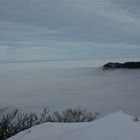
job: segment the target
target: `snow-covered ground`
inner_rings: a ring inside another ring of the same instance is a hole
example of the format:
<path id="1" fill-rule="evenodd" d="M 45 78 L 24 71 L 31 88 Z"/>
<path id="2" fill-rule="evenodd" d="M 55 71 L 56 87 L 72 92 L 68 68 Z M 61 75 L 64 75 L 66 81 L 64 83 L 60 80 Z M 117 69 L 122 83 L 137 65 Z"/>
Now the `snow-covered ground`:
<path id="1" fill-rule="evenodd" d="M 140 138 L 140 122 L 138 121 L 134 121 L 134 117 L 131 116 L 126 114 L 121 111 L 107 115 L 104 117 L 95 121 L 86 123 L 47 123 L 36 126 L 28 130 L 26 130 L 20 133 L 15 136 L 8 139 L 9 140 L 139 140 Z"/>
<path id="2" fill-rule="evenodd" d="M 69 107 L 77 107 L 86 108 L 89 110 L 105 114 L 116 111 L 122 110 L 132 115 L 140 116 L 140 78 L 140 69 L 134 70 L 121 69 L 115 70 L 102 70 L 101 66 L 106 63 L 113 60 L 96 61 L 90 60 L 86 60 L 82 61 L 77 61 L 45 62 L 23 63 L 14 63 L 0 64 L 0 107 L 11 107 L 18 108 L 24 110 L 31 111 L 41 111 L 44 107 L 49 106 L 51 110 L 62 110 Z M 127 60 L 114 60 L 119 62 L 123 62 Z M 132 62 L 135 59 L 131 59 Z"/>

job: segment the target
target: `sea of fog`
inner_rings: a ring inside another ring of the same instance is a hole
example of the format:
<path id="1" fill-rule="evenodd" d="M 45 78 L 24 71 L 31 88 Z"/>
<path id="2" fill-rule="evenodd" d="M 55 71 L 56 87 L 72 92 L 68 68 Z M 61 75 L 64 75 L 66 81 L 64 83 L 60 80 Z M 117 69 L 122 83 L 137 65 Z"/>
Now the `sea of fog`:
<path id="1" fill-rule="evenodd" d="M 0 106 L 3 107 L 18 108 L 22 110 L 27 111 L 31 110 L 36 111 L 43 109 L 44 107 L 48 107 L 52 110 L 61 110 L 65 108 L 72 107 L 77 107 L 77 106 L 101 113 L 105 114 L 111 112 L 122 110 L 128 113 L 133 115 L 140 116 L 140 69 L 127 69 L 105 70 L 102 69 L 102 65 L 110 61 L 114 61 L 109 59 L 110 60 L 91 60 L 69 61 L 59 61 L 39 62 L 17 63 L 0 63 Z M 123 62 L 127 60 L 113 60 L 116 61 Z"/>

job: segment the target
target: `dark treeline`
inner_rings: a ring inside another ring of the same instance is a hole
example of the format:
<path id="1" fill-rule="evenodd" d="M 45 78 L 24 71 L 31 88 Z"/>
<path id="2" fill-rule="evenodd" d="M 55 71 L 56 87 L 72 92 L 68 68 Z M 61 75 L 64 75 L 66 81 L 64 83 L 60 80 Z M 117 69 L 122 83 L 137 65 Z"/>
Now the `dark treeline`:
<path id="1" fill-rule="evenodd" d="M 121 68 L 134 69 L 140 69 L 140 62 L 128 62 L 122 63 L 114 62 L 116 63 L 111 62 L 106 64 L 102 67 L 105 69 L 109 69 L 107 68 L 111 69 L 110 68 L 112 69 L 117 68 Z"/>

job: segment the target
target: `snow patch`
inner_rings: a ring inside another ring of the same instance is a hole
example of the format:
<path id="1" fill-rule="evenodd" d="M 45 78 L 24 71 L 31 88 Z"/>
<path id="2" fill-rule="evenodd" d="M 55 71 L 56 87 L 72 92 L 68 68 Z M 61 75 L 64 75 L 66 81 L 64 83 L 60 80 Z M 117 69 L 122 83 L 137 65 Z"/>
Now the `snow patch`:
<path id="1" fill-rule="evenodd" d="M 13 137 L 12 137 L 7 140 L 47 140 L 45 139 L 52 140 L 100 140 L 139 140 L 140 138 L 140 122 L 134 122 L 133 119 L 134 117 L 124 113 L 125 112 L 120 111 L 118 112 L 112 113 L 102 118 L 92 122 L 82 123 L 47 123 L 36 126 L 28 130 L 22 132 Z"/>

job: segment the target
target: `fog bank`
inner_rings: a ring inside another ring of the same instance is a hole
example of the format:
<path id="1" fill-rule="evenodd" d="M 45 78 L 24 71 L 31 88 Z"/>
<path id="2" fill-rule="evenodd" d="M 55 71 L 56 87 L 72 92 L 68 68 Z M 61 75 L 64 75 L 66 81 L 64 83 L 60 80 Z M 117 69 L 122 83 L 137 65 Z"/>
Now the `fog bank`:
<path id="1" fill-rule="evenodd" d="M 139 95 L 140 87 L 140 69 L 134 70 L 125 69 L 111 70 L 102 70 L 101 65 L 108 61 L 106 61 L 78 61 L 50 62 L 18 63 L 0 64 L 0 104 L 3 108 L 3 106 L 19 108 L 23 110 L 39 110 L 47 106 L 54 110 L 61 110 L 68 107 L 76 107 L 78 106 L 102 113 L 106 113 L 114 111 L 121 110 L 134 115 L 140 115 L 140 110 L 139 112 L 140 104 L 140 93 Z"/>

